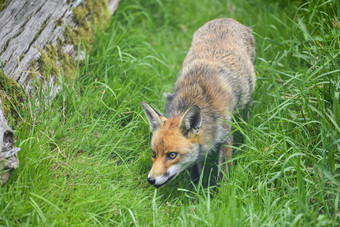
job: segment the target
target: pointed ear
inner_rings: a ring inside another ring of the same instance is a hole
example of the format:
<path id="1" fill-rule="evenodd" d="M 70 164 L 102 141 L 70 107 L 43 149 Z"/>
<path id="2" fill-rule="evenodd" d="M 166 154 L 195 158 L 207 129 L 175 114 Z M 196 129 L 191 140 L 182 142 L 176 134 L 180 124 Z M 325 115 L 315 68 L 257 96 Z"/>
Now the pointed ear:
<path id="1" fill-rule="evenodd" d="M 201 126 L 202 120 L 200 108 L 196 106 L 193 106 L 187 110 L 183 116 L 180 122 L 179 127 L 183 135 L 188 135 L 189 132 L 193 132 L 194 134 L 198 134 Z"/>
<path id="2" fill-rule="evenodd" d="M 153 132 L 160 127 L 161 123 L 161 117 L 163 117 L 163 116 L 159 111 L 155 109 L 145 102 L 142 102 L 143 107 L 144 109 L 145 115 L 146 115 L 149 122 L 150 128 L 151 131 Z"/>

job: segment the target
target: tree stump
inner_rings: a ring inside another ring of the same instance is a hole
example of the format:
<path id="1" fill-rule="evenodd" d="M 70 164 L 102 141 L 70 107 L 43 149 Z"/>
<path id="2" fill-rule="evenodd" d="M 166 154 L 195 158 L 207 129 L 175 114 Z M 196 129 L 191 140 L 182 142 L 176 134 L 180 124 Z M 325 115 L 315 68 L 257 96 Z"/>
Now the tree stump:
<path id="1" fill-rule="evenodd" d="M 7 0 L 0 13 L 0 95 L 1 99 L 0 106 L 0 179 L 3 184 L 7 181 L 10 171 L 18 167 L 17 153 L 20 149 L 15 147 L 13 130 L 7 125 L 6 118 L 12 117 L 9 110 L 13 102 L 9 102 L 9 99 L 13 98 L 13 94 L 6 94 L 8 83 L 5 81 L 10 81 L 19 84 L 26 92 L 26 94 L 31 94 L 33 87 L 33 80 L 39 83 L 46 92 L 48 90 L 47 99 L 54 98 L 58 92 L 59 86 L 55 82 L 55 78 L 59 73 L 72 80 L 76 69 L 75 59 L 78 52 L 78 43 L 83 42 L 88 49 L 94 40 L 95 34 L 97 27 L 107 22 L 118 6 L 119 0 L 71 0 L 67 1 L 45 0 Z"/>

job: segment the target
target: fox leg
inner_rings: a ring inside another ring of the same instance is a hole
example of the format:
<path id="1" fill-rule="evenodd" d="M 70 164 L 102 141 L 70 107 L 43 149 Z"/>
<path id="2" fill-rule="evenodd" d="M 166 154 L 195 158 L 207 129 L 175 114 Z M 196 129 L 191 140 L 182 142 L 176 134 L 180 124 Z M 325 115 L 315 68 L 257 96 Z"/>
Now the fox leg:
<path id="1" fill-rule="evenodd" d="M 196 184 L 198 184 L 200 177 L 202 168 L 202 164 L 203 163 L 199 162 L 195 164 L 191 167 L 191 180 Z"/>
<path id="2" fill-rule="evenodd" d="M 218 181 L 221 181 L 221 179 L 224 179 L 223 174 L 221 171 L 221 170 L 226 174 L 228 174 L 230 172 L 231 166 L 231 162 L 229 162 L 232 158 L 232 149 L 233 139 L 232 135 L 229 135 L 226 139 L 221 148 L 219 158 L 219 166 L 220 168 L 218 170 Z M 228 171 L 227 169 L 228 167 Z"/>

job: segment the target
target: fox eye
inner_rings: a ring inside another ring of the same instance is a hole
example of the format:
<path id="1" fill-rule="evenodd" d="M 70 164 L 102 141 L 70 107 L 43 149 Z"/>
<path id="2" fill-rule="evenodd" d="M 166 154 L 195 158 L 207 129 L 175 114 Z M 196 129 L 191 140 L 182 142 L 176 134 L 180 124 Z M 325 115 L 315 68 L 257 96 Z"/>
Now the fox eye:
<path id="1" fill-rule="evenodd" d="M 169 159 L 175 159 L 176 158 L 178 154 L 175 152 L 170 152 L 172 153 L 168 153 L 167 156 Z"/>
<path id="2" fill-rule="evenodd" d="M 154 151 L 152 151 L 151 156 L 152 158 L 156 158 L 156 152 Z"/>

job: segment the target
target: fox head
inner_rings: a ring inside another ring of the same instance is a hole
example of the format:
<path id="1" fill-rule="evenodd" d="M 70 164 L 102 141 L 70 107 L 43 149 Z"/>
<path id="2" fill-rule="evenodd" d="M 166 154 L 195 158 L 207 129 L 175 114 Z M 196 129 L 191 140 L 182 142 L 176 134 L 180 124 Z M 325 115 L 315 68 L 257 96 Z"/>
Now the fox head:
<path id="1" fill-rule="evenodd" d="M 164 116 L 157 110 L 143 101 L 143 107 L 149 123 L 152 134 L 151 143 L 151 157 L 153 164 L 148 176 L 148 182 L 158 188 L 164 186 L 176 177 L 181 172 L 188 167 L 194 164 L 199 158 L 199 153 L 201 141 L 200 127 L 202 122 L 201 112 L 198 106 L 193 106 L 186 111 L 183 116 L 168 118 Z"/>

